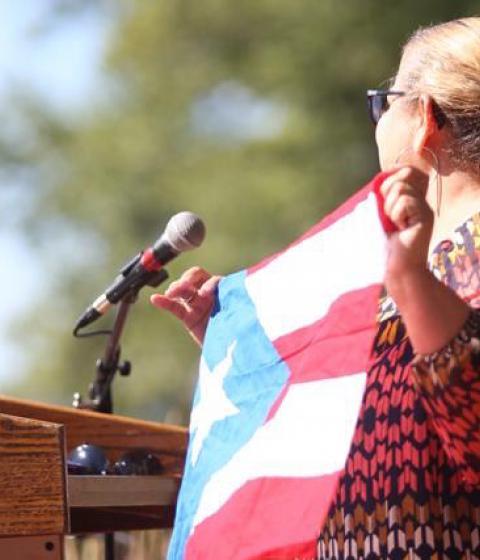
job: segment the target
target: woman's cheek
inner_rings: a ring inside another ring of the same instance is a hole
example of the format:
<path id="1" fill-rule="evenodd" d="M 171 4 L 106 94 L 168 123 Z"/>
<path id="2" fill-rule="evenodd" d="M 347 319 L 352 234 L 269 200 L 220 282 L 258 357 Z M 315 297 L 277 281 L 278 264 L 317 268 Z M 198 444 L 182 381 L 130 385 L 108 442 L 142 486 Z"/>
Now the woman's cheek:
<path id="1" fill-rule="evenodd" d="M 386 153 L 387 145 L 384 138 L 384 118 L 386 115 L 382 116 L 382 117 L 377 125 L 375 132 L 375 137 L 376 141 L 379 160 L 380 169 L 383 170 L 387 169 L 389 167 L 386 160 Z"/>

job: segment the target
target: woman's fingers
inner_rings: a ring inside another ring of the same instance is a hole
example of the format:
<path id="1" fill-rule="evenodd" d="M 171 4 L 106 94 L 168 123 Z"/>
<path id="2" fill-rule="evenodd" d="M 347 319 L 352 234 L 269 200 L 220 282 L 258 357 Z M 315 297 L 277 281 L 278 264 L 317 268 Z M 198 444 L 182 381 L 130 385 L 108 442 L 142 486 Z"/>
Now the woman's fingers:
<path id="1" fill-rule="evenodd" d="M 174 315 L 182 321 L 183 321 L 185 317 L 186 311 L 185 305 L 179 300 L 173 299 L 164 295 L 160 294 L 153 294 L 150 298 L 151 303 L 157 308 L 168 311 Z"/>
<path id="2" fill-rule="evenodd" d="M 213 296 L 214 293 L 221 278 L 221 276 L 215 275 L 217 276 L 212 276 L 202 284 L 198 290 L 198 295 L 202 297 L 207 296 Z"/>
<path id="3" fill-rule="evenodd" d="M 422 221 L 423 214 L 422 210 L 425 203 L 423 204 L 415 197 L 407 195 L 401 195 L 394 200 L 387 214 L 400 231 L 409 228 Z"/>
<path id="4" fill-rule="evenodd" d="M 398 182 L 393 185 L 384 200 L 384 210 L 386 214 L 397 227 L 400 231 L 416 224 L 421 219 L 423 215 L 422 211 L 427 205 L 424 199 L 418 195 L 414 188 L 410 185 L 402 182 Z"/>
<path id="5" fill-rule="evenodd" d="M 384 198 L 383 205 L 385 213 L 398 229 L 389 235 L 389 247 L 385 283 L 390 284 L 393 278 L 400 278 L 407 272 L 425 268 L 433 224 L 433 213 L 426 200 L 426 196 L 429 178 L 427 174 L 413 167 L 404 167 L 394 170 L 385 180 L 381 187 L 381 192 Z"/>
<path id="6" fill-rule="evenodd" d="M 414 167 L 408 166 L 403 166 L 399 168 L 394 168 L 391 174 L 384 180 L 380 189 L 383 196 L 386 198 L 391 190 L 394 189 L 396 184 L 401 183 L 408 185 L 415 190 L 420 197 L 425 198 L 428 186 L 428 175 L 422 171 Z"/>
<path id="7" fill-rule="evenodd" d="M 153 294 L 150 299 L 155 307 L 168 311 L 181 320 L 186 328 L 197 342 L 201 343 L 204 337 L 207 324 L 215 299 L 215 291 L 221 276 L 213 276 L 200 267 L 195 267 L 188 270 L 177 280 L 171 284 L 164 294 Z"/>
<path id="8" fill-rule="evenodd" d="M 381 190 L 384 200 L 384 210 L 386 214 L 392 221 L 400 231 L 412 226 L 428 218 L 429 208 L 425 199 L 426 188 L 428 184 L 428 176 L 419 170 L 411 167 L 403 167 L 387 178 L 382 185 Z"/>
<path id="9" fill-rule="evenodd" d="M 384 210 L 387 215 L 392 219 L 392 213 L 393 209 L 397 204 L 400 199 L 405 198 L 412 199 L 417 197 L 415 190 L 409 184 L 402 182 L 395 182 L 384 197 Z"/>
<path id="10" fill-rule="evenodd" d="M 201 286 L 212 277 L 212 275 L 200 267 L 194 267 L 184 272 L 180 278 L 170 284 L 169 288 L 165 291 L 165 295 L 172 298 L 182 298 L 187 300 L 198 291 Z"/>

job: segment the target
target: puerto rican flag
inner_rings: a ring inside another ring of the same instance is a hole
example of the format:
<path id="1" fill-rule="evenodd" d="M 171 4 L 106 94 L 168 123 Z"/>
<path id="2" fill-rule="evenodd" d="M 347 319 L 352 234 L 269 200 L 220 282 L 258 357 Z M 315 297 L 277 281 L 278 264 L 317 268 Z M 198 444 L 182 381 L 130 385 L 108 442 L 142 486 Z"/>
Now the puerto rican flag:
<path id="1" fill-rule="evenodd" d="M 386 175 L 380 174 L 337 210 L 282 252 L 247 270 L 225 277 L 219 284 L 218 299 L 207 330 L 191 417 L 189 445 L 168 560 L 315 559 L 316 543 L 348 454 L 364 391 L 367 365 L 376 328 L 375 321 L 386 259 L 386 233 L 393 225 L 383 216 L 379 188 Z"/>

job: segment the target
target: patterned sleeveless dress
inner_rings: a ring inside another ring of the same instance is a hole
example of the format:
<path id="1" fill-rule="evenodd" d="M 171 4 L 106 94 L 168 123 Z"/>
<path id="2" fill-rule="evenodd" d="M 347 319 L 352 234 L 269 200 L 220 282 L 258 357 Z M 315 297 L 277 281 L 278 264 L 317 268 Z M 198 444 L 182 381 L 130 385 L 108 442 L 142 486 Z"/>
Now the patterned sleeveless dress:
<path id="1" fill-rule="evenodd" d="M 480 214 L 476 214 L 455 230 L 454 235 L 437 246 L 431 257 L 431 269 L 435 275 L 471 304 L 472 312 L 461 331 L 443 350 L 428 356 L 415 356 L 403 323 L 392 300 L 386 295 L 382 300 L 372 362 L 368 372 L 366 389 L 350 452 L 333 502 L 317 543 L 318 560 L 377 559 L 480 559 L 480 308 L 480 266 Z"/>

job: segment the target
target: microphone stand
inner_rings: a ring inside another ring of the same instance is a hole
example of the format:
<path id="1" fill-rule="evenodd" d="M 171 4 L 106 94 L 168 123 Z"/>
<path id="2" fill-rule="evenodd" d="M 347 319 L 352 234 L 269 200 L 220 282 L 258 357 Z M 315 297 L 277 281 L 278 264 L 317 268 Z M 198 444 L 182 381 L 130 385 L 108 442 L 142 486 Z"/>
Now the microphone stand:
<path id="1" fill-rule="evenodd" d="M 107 342 L 103 358 L 96 359 L 96 376 L 94 381 L 90 384 L 88 392 L 89 399 L 84 401 L 79 393 L 74 394 L 73 406 L 76 408 L 84 409 L 111 414 L 113 410 L 112 390 L 111 387 L 115 374 L 117 371 L 123 376 L 129 375 L 131 371 L 131 364 L 128 360 L 120 364 L 120 356 L 121 350 L 119 342 L 129 312 L 132 304 L 136 301 L 138 295 L 136 291 L 128 294 L 120 301 L 112 330 Z"/>
<path id="2" fill-rule="evenodd" d="M 74 394 L 73 406 L 77 408 L 84 409 L 111 414 L 113 413 L 112 384 L 115 374 L 118 370 L 121 375 L 128 375 L 131 370 L 131 365 L 129 361 L 125 361 L 121 364 L 119 363 L 121 350 L 119 342 L 131 305 L 137 300 L 137 293 L 129 293 L 120 303 L 117 312 L 114 325 L 108 339 L 103 358 L 96 359 L 96 376 L 94 381 L 90 384 L 88 393 L 90 398 L 85 402 L 82 401 L 82 396 L 78 393 Z M 114 545 L 114 533 L 105 533 L 104 537 L 105 547 L 105 560 L 114 560 L 115 556 Z"/>
<path id="3" fill-rule="evenodd" d="M 85 409 L 109 414 L 113 414 L 112 383 L 117 370 L 121 375 L 126 376 L 130 374 L 132 366 L 128 360 L 120 363 L 121 348 L 119 342 L 131 307 L 137 300 L 139 288 L 130 291 L 120 300 L 113 327 L 108 339 L 103 357 L 96 360 L 96 376 L 94 381 L 90 384 L 88 392 L 89 398 L 84 402 L 79 392 L 73 395 L 73 407 L 81 409 Z M 114 533 L 105 533 L 105 560 L 114 560 L 115 555 L 114 548 Z M 148 285 L 156 287 L 169 277 L 165 268 L 154 273 Z"/>

